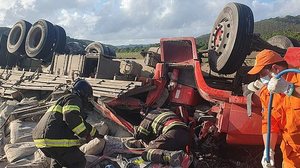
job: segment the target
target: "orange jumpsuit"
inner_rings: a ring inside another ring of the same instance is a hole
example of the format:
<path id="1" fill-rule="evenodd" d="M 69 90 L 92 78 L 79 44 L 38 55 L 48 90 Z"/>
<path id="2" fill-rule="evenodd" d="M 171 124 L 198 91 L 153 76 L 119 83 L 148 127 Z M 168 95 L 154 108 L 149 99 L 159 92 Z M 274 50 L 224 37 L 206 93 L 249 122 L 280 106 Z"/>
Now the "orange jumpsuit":
<path id="1" fill-rule="evenodd" d="M 282 111 L 277 109 L 282 106 L 284 98 L 284 95 L 280 94 L 274 94 L 273 99 L 273 105 L 272 103 L 273 108 L 271 118 L 271 133 L 275 133 L 280 134 L 283 129 L 284 123 L 285 125 L 285 120 L 282 116 Z M 267 132 L 267 122 L 268 106 L 270 94 L 265 85 L 261 90 L 259 94 L 260 99 L 262 107 L 262 134 L 266 134 Z"/>
<path id="2" fill-rule="evenodd" d="M 283 156 L 283 168 L 300 168 L 300 99 L 292 96 L 287 96 L 280 94 L 274 94 L 272 115 L 271 120 L 271 133 L 281 133 L 282 136 L 281 149 Z M 260 93 L 260 98 L 263 110 L 262 114 L 263 118 L 262 123 L 262 132 L 263 134 L 267 133 L 267 114 L 269 98 L 269 93 L 265 86 L 263 87 Z M 296 86 L 300 86 L 300 74 L 290 73 L 286 76 L 286 80 L 290 82 L 295 84 Z"/>
<path id="3" fill-rule="evenodd" d="M 284 101 L 282 108 L 280 108 L 280 111 L 284 111 L 285 116 L 286 120 L 286 123 L 282 132 L 282 135 L 283 139 L 281 144 L 281 148 L 283 155 L 283 167 L 286 168 L 293 168 L 295 167 L 300 168 L 300 98 L 299 98 L 292 96 L 285 96 Z M 286 76 L 286 80 L 290 82 L 295 84 L 296 86 L 300 86 L 300 74 L 290 73 Z"/>

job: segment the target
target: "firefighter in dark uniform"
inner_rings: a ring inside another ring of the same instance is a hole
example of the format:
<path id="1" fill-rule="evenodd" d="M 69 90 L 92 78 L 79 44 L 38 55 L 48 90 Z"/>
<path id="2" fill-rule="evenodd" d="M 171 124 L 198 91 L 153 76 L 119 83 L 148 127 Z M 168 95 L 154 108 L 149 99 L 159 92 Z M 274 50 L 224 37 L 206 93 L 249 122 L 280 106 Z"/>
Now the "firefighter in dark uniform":
<path id="1" fill-rule="evenodd" d="M 91 85 L 86 81 L 82 79 L 78 79 L 74 84 L 71 93 L 67 95 L 60 98 L 54 105 L 50 107 L 41 119 L 33 131 L 33 139 L 36 146 L 38 148 L 48 157 L 52 158 L 52 167 L 59 168 L 63 167 L 74 168 L 84 168 L 86 163 L 84 153 L 79 150 L 79 146 L 82 145 L 82 138 L 86 142 L 99 135 L 96 129 L 89 124 L 85 120 L 87 116 L 83 109 L 85 107 L 88 105 L 88 99 L 92 97 L 93 93 Z"/>
<path id="2" fill-rule="evenodd" d="M 169 164 L 172 166 L 176 167 L 180 166 L 185 153 L 186 146 L 190 143 L 190 133 L 188 128 L 186 124 L 180 120 L 180 118 L 173 112 L 164 108 L 159 110 L 154 110 L 147 114 L 139 126 L 134 128 L 134 137 L 137 139 L 141 139 L 148 144 L 147 148 L 142 154 L 143 160 L 148 161 L 155 163 Z"/>

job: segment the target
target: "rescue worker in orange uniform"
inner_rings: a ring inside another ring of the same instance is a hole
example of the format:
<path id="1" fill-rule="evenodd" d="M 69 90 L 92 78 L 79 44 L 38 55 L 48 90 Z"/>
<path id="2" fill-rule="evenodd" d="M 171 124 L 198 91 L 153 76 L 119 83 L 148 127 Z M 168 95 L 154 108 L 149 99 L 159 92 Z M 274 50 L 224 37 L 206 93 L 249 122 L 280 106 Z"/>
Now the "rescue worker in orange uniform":
<path id="1" fill-rule="evenodd" d="M 294 87 L 300 84 L 300 75 L 292 73 L 284 76 L 281 82 L 284 80 L 286 83 L 284 89 L 278 87 L 278 84 L 273 84 L 277 82 L 272 82 L 271 79 L 273 77 L 280 72 L 288 68 L 288 64 L 284 60 L 279 54 L 273 51 L 269 50 L 262 50 L 256 57 L 256 62 L 254 66 L 247 74 L 260 74 L 260 79 L 266 86 L 263 87 L 260 92 L 260 97 L 263 110 L 262 117 L 263 115 L 262 127 L 263 139 L 266 144 L 267 120 L 267 114 L 270 92 L 266 89 L 274 85 L 272 92 L 276 92 L 280 94 L 274 94 L 272 114 L 271 120 L 270 159 L 270 164 L 267 164 L 266 159 L 266 154 L 265 149 L 262 161 L 262 166 L 265 167 L 274 166 L 274 153 L 275 155 L 274 149 L 278 138 L 278 134 L 282 134 L 281 150 L 283 154 L 283 162 L 282 164 L 284 168 L 300 167 L 300 103 L 300 99 L 292 95 L 296 95 Z M 286 85 L 294 85 L 287 87 Z"/>
<path id="2" fill-rule="evenodd" d="M 165 109 L 160 109 L 158 110 L 154 110 L 147 114 L 143 121 L 141 122 L 139 126 L 134 128 L 134 135 L 135 139 L 141 139 L 148 144 L 147 148 L 142 154 L 142 158 L 146 161 L 150 161 L 154 163 L 168 164 L 174 167 L 180 167 L 183 159 L 186 155 L 184 151 L 186 147 L 190 142 L 190 133 L 188 128 L 186 124 L 180 120 L 178 116 L 173 112 L 169 110 Z"/>
<path id="3" fill-rule="evenodd" d="M 83 152 L 80 151 L 79 146 L 83 144 L 80 139 L 87 141 L 91 140 L 94 137 L 98 137 L 100 136 L 97 130 L 85 121 L 86 117 L 86 112 L 85 114 L 84 109 L 88 104 L 88 99 L 92 97 L 93 95 L 92 87 L 90 85 L 87 81 L 80 79 L 74 82 L 73 88 L 71 93 L 64 96 L 59 99 L 54 105 L 50 107 L 41 119 L 33 131 L 33 139 L 36 146 L 38 148 L 48 157 L 52 158 L 51 162 L 51 166 L 55 168 L 60 168 L 64 167 L 73 168 L 85 168 L 86 164 L 86 160 Z"/>

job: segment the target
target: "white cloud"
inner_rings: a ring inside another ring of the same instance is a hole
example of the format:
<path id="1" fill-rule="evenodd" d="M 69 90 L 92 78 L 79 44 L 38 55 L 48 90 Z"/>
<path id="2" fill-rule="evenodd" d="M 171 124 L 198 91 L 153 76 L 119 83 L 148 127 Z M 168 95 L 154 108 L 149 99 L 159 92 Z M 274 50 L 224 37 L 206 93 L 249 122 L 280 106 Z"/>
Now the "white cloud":
<path id="1" fill-rule="evenodd" d="M 113 44 L 148 43 L 159 42 L 160 37 L 198 36 L 209 32 L 217 16 L 222 9 L 230 0 L 191 0 L 187 1 L 177 0 L 104 0 L 66 0 L 60 1 L 38 0 L 0 0 L 0 26 L 11 26 L 20 19 L 25 19 L 32 23 L 42 18 L 50 21 L 54 24 L 58 24 L 64 27 L 68 35 L 75 38 L 80 38 L 93 40 Z M 247 5 L 253 10 L 255 21 L 272 17 L 290 15 L 300 15 L 300 9 L 299 0 L 236 0 L 236 1 Z"/>
<path id="2" fill-rule="evenodd" d="M 20 2 L 24 9 L 28 10 L 36 8 L 35 7 L 36 0 L 21 0 L 21 2 Z"/>

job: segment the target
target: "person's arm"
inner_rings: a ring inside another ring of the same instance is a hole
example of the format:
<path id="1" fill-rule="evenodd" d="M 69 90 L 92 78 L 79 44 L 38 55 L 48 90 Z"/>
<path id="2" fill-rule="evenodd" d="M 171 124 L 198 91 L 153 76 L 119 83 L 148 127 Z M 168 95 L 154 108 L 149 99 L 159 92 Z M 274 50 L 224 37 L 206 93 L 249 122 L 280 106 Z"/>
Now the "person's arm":
<path id="1" fill-rule="evenodd" d="M 278 137 L 278 136 L 280 133 L 282 114 L 282 108 L 281 104 L 282 98 L 279 96 L 281 95 L 275 95 L 274 98 L 273 103 L 278 106 L 274 108 L 271 117 L 271 125 L 270 144 L 269 157 L 270 155 L 270 160 L 269 164 L 266 160 L 267 156 L 266 150 L 267 134 L 268 123 L 267 122 L 268 110 L 267 105 L 266 105 L 269 99 L 265 99 L 268 100 L 261 103 L 265 106 L 263 106 L 262 119 L 262 132 L 263 136 L 264 148 L 263 156 L 261 162 L 263 168 L 266 168 L 271 167 L 275 165 L 274 154 L 275 156 L 275 147 L 277 143 Z"/>
<path id="2" fill-rule="evenodd" d="M 75 99 L 71 99 L 67 101 L 63 107 L 63 112 L 62 110 L 64 120 L 68 126 L 78 137 L 85 138 L 93 137 L 97 132 L 95 128 L 94 128 L 83 119 L 81 115 L 81 104 L 80 100 Z"/>
<path id="3" fill-rule="evenodd" d="M 271 133 L 270 140 L 270 147 L 274 152 L 276 144 L 277 143 L 278 135 L 277 133 Z M 265 147 L 266 147 L 267 138 L 267 134 L 263 134 L 263 139 Z"/>

